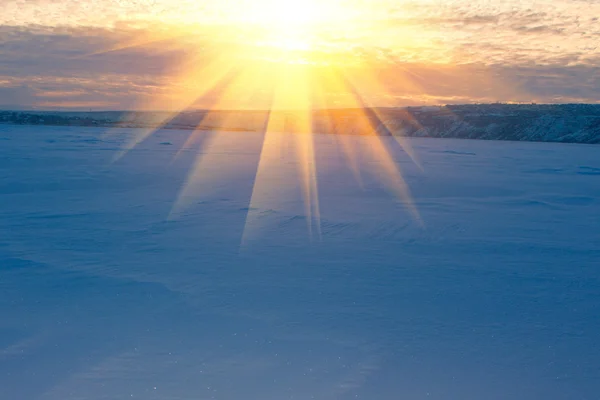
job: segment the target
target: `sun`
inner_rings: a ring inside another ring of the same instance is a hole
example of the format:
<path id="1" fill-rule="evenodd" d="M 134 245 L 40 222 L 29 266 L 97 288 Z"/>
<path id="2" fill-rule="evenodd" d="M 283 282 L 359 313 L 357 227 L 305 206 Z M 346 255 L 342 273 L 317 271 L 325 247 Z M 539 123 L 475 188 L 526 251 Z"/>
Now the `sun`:
<path id="1" fill-rule="evenodd" d="M 325 26 L 330 26 L 341 13 L 341 9 L 336 10 L 335 3 L 312 0 L 257 0 L 247 3 L 247 8 L 243 9 L 244 14 L 242 24 L 250 27 L 258 42 L 274 48 L 276 52 L 280 50 L 294 51 L 301 50 L 305 51 L 313 47 L 314 43 L 319 41 L 320 33 Z"/>
<path id="2" fill-rule="evenodd" d="M 284 63 L 313 63 L 318 45 L 323 42 L 322 35 L 325 27 L 329 27 L 342 13 L 342 9 L 336 9 L 337 3 L 317 0 L 254 0 L 239 2 L 237 12 L 239 16 L 236 26 L 245 32 L 244 38 L 251 47 L 256 49 L 255 58 Z"/>
<path id="3" fill-rule="evenodd" d="M 264 27 L 273 27 L 291 29 L 308 29 L 331 19 L 335 16 L 332 12 L 332 7 L 321 4 L 316 0 L 258 0 L 250 3 L 247 17 L 249 21 L 260 25 Z"/>
<path id="4" fill-rule="evenodd" d="M 260 53 L 264 53 L 266 48 L 272 48 L 276 57 L 281 50 L 300 51 L 313 51 L 316 47 L 325 48 L 334 48 L 338 46 L 337 41 L 342 41 L 356 32 L 356 20 L 360 16 L 359 9 L 350 0 L 221 0 L 211 3 L 209 7 L 182 17 L 182 28 L 202 40 L 208 37 L 216 42 L 241 44 L 240 49 L 249 51 L 256 45 L 261 46 Z"/>
<path id="5" fill-rule="evenodd" d="M 318 7 L 313 3 L 309 2 L 303 2 L 292 0 L 284 0 L 282 1 L 267 1 L 266 7 L 261 8 L 267 22 L 275 25 L 288 26 L 292 28 L 306 27 L 319 21 Z"/>

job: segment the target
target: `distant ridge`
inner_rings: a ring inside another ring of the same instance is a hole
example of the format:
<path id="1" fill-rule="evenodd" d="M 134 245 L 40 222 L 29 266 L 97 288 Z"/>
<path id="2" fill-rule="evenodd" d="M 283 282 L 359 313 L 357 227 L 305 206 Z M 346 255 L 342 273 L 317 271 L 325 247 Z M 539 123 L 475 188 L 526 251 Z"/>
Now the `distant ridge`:
<path id="1" fill-rule="evenodd" d="M 429 106 L 393 108 L 314 110 L 310 112 L 312 131 L 316 133 L 365 135 L 369 134 L 443 138 L 579 143 L 600 144 L 600 104 L 468 104 L 464 105 Z M 71 126 L 93 126 L 111 128 L 156 128 L 193 130 L 264 131 L 268 120 L 273 129 L 288 132 L 297 132 L 304 124 L 298 122 L 306 116 L 298 111 L 246 111 L 238 110 L 211 111 L 205 110 L 185 111 L 173 116 L 166 112 L 151 112 L 101 111 L 95 112 L 29 111 L 0 111 L 0 124 Z"/>

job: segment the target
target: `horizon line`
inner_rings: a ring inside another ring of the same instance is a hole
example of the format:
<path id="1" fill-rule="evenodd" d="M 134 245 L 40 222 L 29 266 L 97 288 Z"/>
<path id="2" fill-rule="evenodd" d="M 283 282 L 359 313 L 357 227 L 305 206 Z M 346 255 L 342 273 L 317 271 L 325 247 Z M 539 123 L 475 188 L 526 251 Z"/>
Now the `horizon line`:
<path id="1" fill-rule="evenodd" d="M 316 112 L 320 111 L 343 110 L 380 109 L 388 110 L 399 109 L 422 108 L 428 107 L 433 108 L 455 107 L 466 106 L 565 106 L 569 105 L 592 106 L 600 106 L 600 101 L 592 103 L 587 102 L 544 103 L 532 102 L 495 102 L 471 103 L 422 104 L 418 105 L 396 106 L 351 107 L 338 107 L 320 108 L 298 109 L 286 109 L 274 110 L 266 108 L 255 109 L 241 108 L 225 108 L 221 109 L 199 108 L 189 109 L 178 111 L 177 114 L 204 112 L 290 112 L 307 111 Z M 108 113 L 112 112 L 127 113 L 173 113 L 173 111 L 167 110 L 105 109 L 66 108 L 62 109 L 20 108 L 0 108 L 0 112 L 30 112 L 28 113 L 43 112 L 98 113 Z"/>

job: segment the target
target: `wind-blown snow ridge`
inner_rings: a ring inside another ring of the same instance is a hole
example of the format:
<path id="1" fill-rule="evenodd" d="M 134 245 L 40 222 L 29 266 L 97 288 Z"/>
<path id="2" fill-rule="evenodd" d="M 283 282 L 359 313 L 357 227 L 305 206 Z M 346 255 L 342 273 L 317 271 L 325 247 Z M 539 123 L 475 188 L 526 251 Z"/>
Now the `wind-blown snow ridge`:
<path id="1" fill-rule="evenodd" d="M 560 142 L 596 144 L 600 143 L 600 104 L 560 104 L 548 105 L 526 104 L 472 104 L 466 105 L 429 106 L 398 108 L 384 108 L 365 111 L 360 109 L 340 109 L 316 110 L 312 112 L 312 130 L 318 133 L 363 135 L 373 133 L 399 136 L 547 142 Z M 169 121 L 161 127 L 170 129 L 199 130 L 260 131 L 265 127 L 268 118 L 280 118 L 282 129 L 294 131 L 295 112 L 241 111 L 200 111 L 185 111 L 167 119 L 163 112 L 129 112 L 117 111 L 95 112 L 50 112 L 0 111 L 0 124 L 123 127 L 135 128 L 158 127 L 156 121 Z M 359 123 L 368 118 L 369 124 Z"/>

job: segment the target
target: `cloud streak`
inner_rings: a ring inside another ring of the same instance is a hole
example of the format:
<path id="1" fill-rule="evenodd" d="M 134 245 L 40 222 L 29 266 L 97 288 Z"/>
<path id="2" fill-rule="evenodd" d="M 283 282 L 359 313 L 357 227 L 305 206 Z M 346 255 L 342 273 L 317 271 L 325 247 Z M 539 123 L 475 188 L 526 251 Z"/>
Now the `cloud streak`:
<path id="1" fill-rule="evenodd" d="M 592 0 L 568 0 L 550 1 L 509 0 L 492 5 L 482 0 L 443 2 L 429 0 L 369 1 L 370 7 L 361 4 L 361 0 L 348 1 L 358 8 L 364 7 L 364 16 L 342 33 L 324 29 L 311 51 L 326 61 L 327 57 L 365 64 L 377 70 L 388 91 L 368 94 L 382 105 L 403 105 L 421 102 L 520 101 L 556 102 L 561 101 L 600 102 L 600 24 L 596 15 L 600 15 L 600 3 Z M 243 26 L 231 25 L 219 8 L 229 6 L 231 2 L 181 1 L 175 5 L 163 0 L 139 1 L 100 0 L 85 2 L 70 0 L 0 0 L 0 4 L 6 12 L 0 15 L 0 107 L 24 106 L 49 107 L 71 104 L 94 105 L 109 108 L 134 107 L 143 98 L 169 89 L 179 66 L 194 53 L 205 64 L 219 51 L 244 49 L 239 61 L 246 63 L 261 57 L 261 48 L 248 38 Z M 393 79 L 399 75 L 406 77 L 402 80 Z"/>

